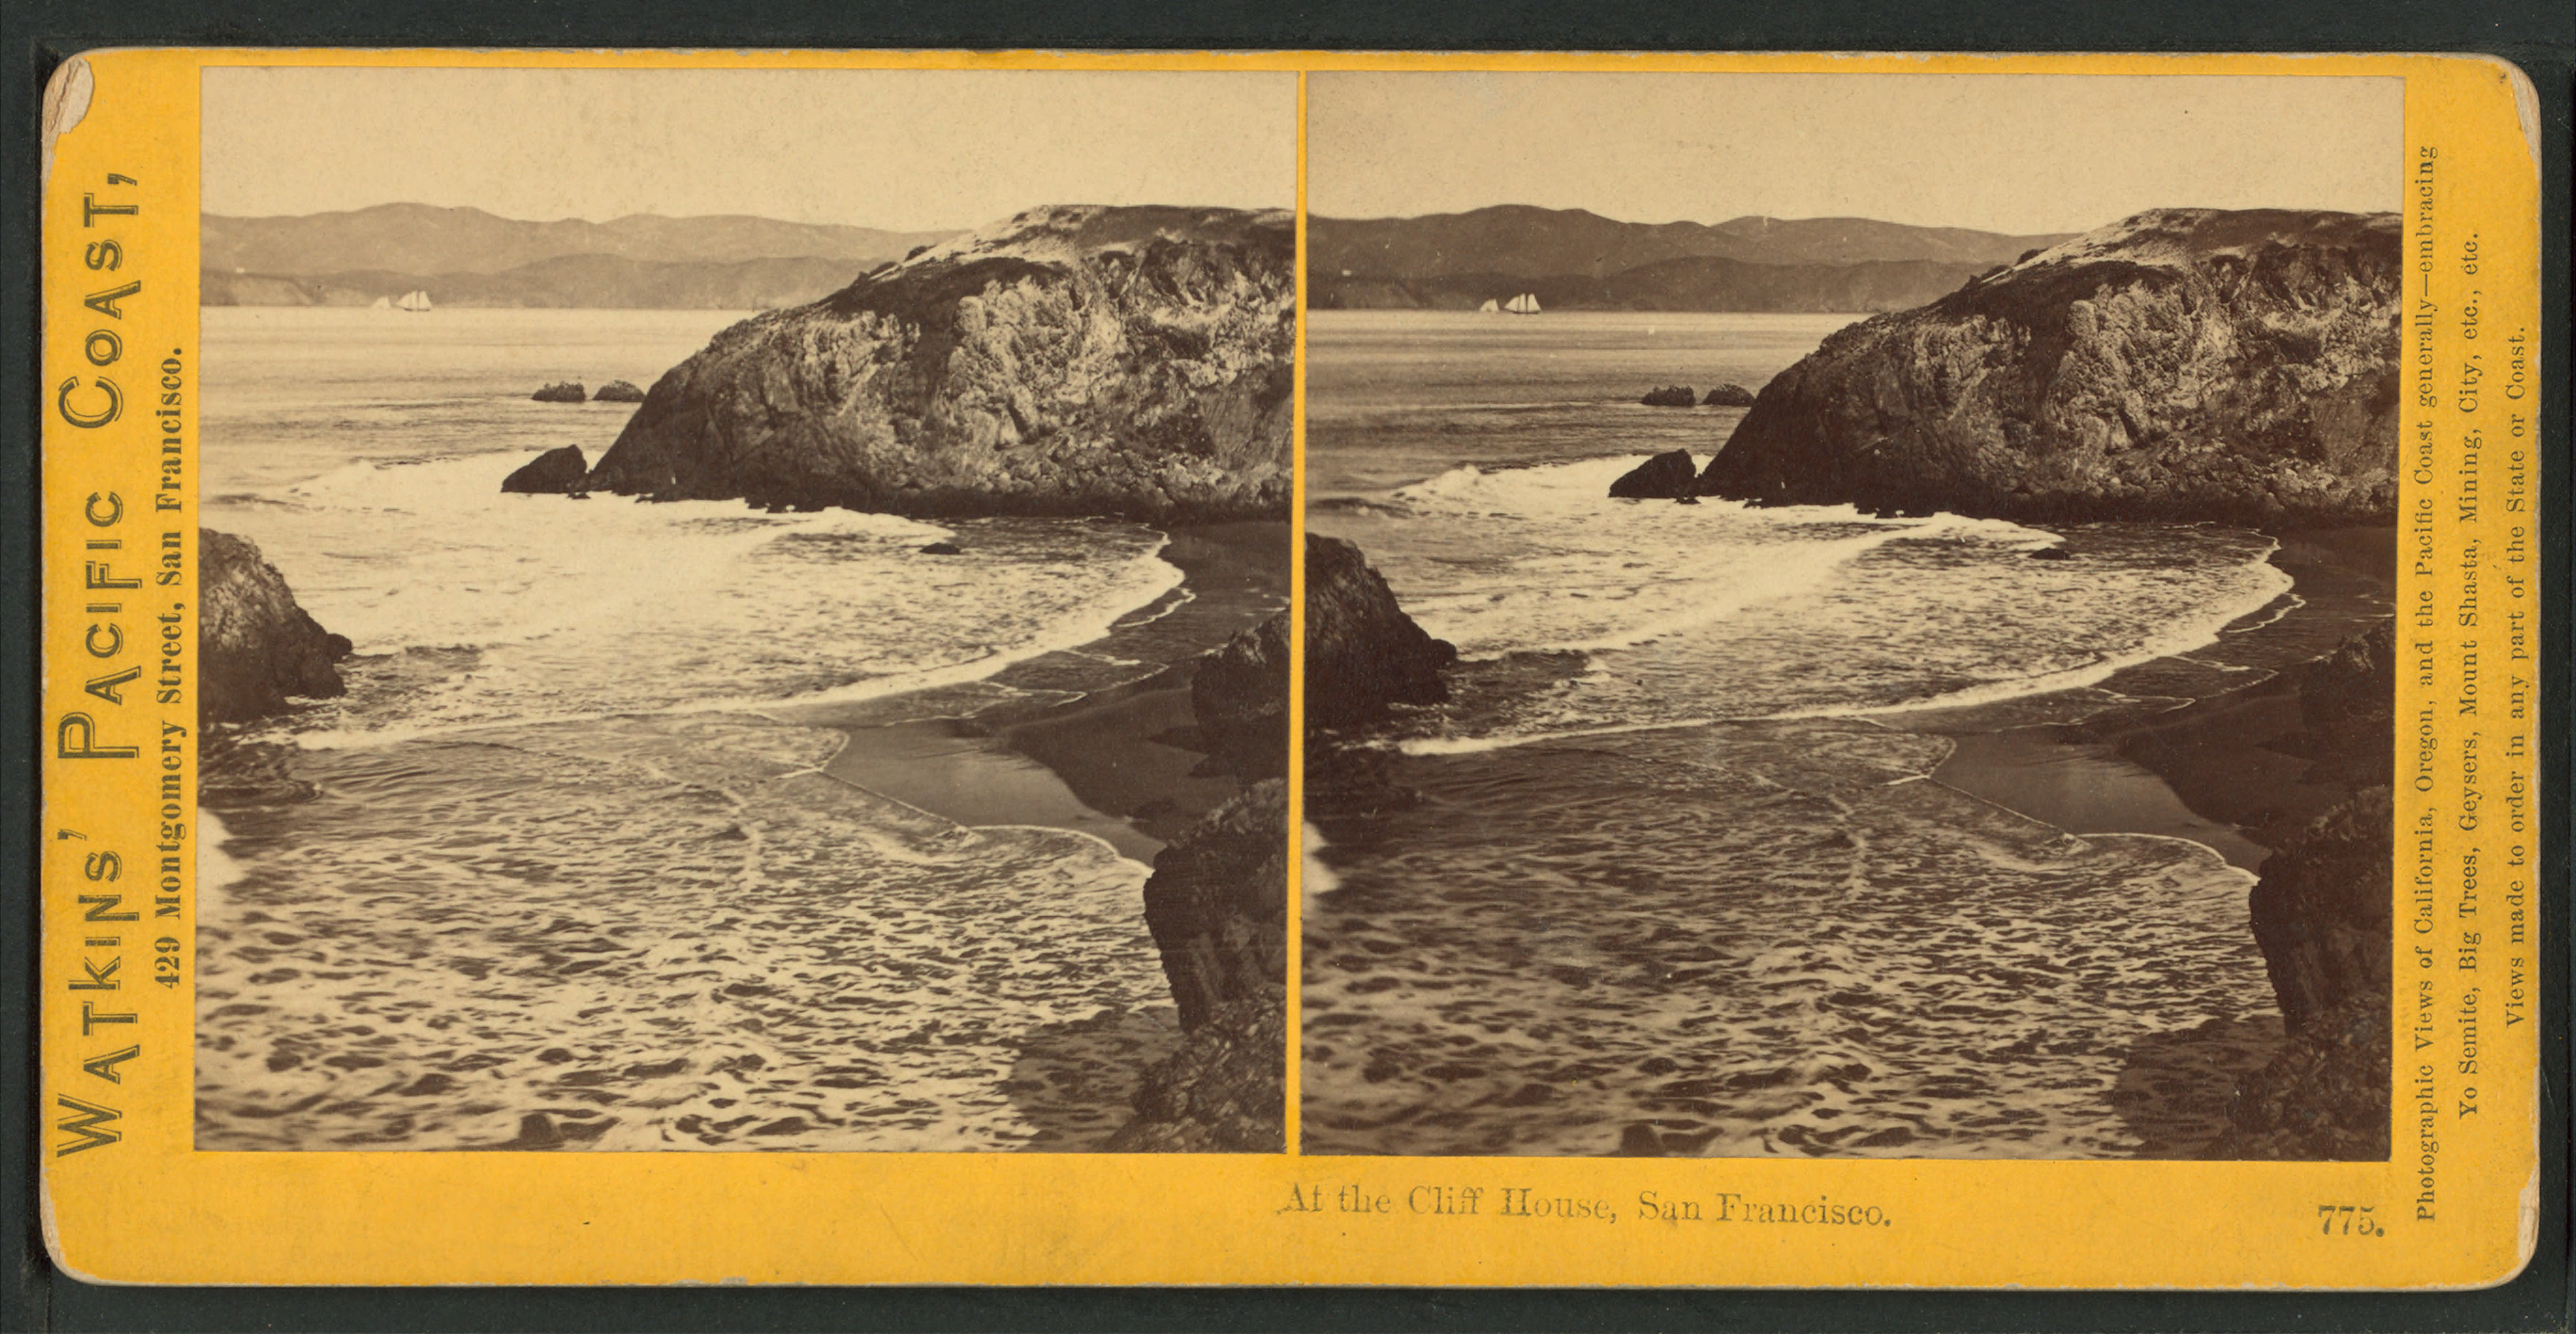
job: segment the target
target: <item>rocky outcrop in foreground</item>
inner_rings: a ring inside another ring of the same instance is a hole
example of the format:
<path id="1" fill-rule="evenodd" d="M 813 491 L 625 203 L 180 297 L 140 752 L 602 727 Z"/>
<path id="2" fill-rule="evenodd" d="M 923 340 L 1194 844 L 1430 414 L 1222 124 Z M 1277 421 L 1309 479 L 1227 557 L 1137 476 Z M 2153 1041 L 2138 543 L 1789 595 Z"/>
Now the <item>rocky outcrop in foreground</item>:
<path id="1" fill-rule="evenodd" d="M 1307 535 L 1305 603 L 1305 722 L 1309 731 L 1350 729 L 1383 721 L 1396 704 L 1421 705 L 1444 702 L 1449 696 L 1441 672 L 1457 660 L 1455 646 L 1430 636 L 1401 609 L 1389 587 L 1356 546 L 1342 539 Z"/>
<path id="2" fill-rule="evenodd" d="M 1284 1145 L 1286 898 L 1289 827 L 1285 782 L 1288 637 L 1284 612 L 1200 659 L 1191 689 L 1198 730 L 1214 761 L 1256 783 L 1201 819 L 1160 852 L 1144 892 L 1146 913 L 1185 1032 L 1180 1050 L 1148 1072 L 1135 1099 L 1138 1118 L 1110 1141 L 1119 1150 L 1278 1152 Z M 1383 580 L 1349 542 L 1307 535 L 1305 630 L 1309 792 L 1367 784 L 1366 769 L 1340 762 L 1326 733 L 1383 719 L 1396 703 L 1434 703 L 1447 697 L 1439 672 L 1456 658 L 1452 646 L 1433 639 L 1400 610 Z M 1352 804 L 1346 792 L 1327 804 Z"/>
<path id="3" fill-rule="evenodd" d="M 200 529 L 199 649 L 201 668 L 199 723 L 248 722 L 288 710 L 290 697 L 328 698 L 346 693 L 334 664 L 348 657 L 353 648 L 347 638 L 327 632 L 297 604 L 284 579 L 250 540 L 212 530 Z"/>
<path id="4" fill-rule="evenodd" d="M 1286 211 L 1061 206 L 1039 209 L 880 267 L 824 301 L 738 323 L 658 380 L 583 487 L 679 500 L 741 498 L 765 505 L 829 505 L 923 516 L 1110 515 L 1160 523 L 1286 517 L 1291 487 L 1290 435 L 1295 282 L 1293 225 Z"/>
<path id="5" fill-rule="evenodd" d="M 1684 449 L 1659 454 L 1614 481 L 1607 492 L 1610 497 L 1636 499 L 1676 499 L 1692 495 L 1697 469 L 1692 456 Z"/>
<path id="6" fill-rule="evenodd" d="M 1222 1007 L 1282 984 L 1285 963 L 1286 811 L 1285 779 L 1270 779 L 1251 787 L 1201 818 L 1156 856 L 1154 873 L 1145 888 L 1145 909 L 1184 1029 L 1197 1028 Z"/>
<path id="7" fill-rule="evenodd" d="M 567 445 L 546 451 L 533 460 L 510 473 L 503 481 L 501 489 L 504 493 L 559 494 L 577 489 L 589 468 L 579 447 Z"/>
<path id="8" fill-rule="evenodd" d="M 2393 813 L 2391 793 L 2395 661 L 2393 625 L 2385 623 L 2304 670 L 2298 683 L 2305 735 L 2314 747 L 2313 777 L 2367 785 L 2285 842 L 2263 865 L 2249 900 L 2251 921 L 2284 1022 L 2288 1041 L 2270 1064 L 2241 1081 L 2230 1111 L 2231 1129 L 2210 1152 L 2222 1158 L 2378 1160 L 2389 1154 Z"/>
<path id="9" fill-rule="evenodd" d="M 531 397 L 533 401 L 553 403 L 584 403 L 588 397 L 583 385 L 576 381 L 549 383 L 533 393 Z"/>
<path id="10" fill-rule="evenodd" d="M 1135 1097 L 1136 1117 L 1107 1146 L 1120 1151 L 1277 1152 L 1284 1148 L 1286 905 L 1288 833 L 1285 779 L 1270 779 L 1255 785 L 1201 818 L 1159 853 L 1144 892 L 1146 921 L 1157 945 L 1184 1030 L 1180 1050 L 1148 1071 Z"/>
<path id="11" fill-rule="evenodd" d="M 1699 481 L 1699 492 L 1775 504 L 1850 503 L 1885 512 L 1942 510 L 2020 520 L 2171 519 L 2258 523 L 2347 524 L 2393 522 L 2398 401 L 2399 231 L 2395 214 L 2157 209 L 2024 257 L 1930 304 L 1848 326 L 1768 384 Z"/>

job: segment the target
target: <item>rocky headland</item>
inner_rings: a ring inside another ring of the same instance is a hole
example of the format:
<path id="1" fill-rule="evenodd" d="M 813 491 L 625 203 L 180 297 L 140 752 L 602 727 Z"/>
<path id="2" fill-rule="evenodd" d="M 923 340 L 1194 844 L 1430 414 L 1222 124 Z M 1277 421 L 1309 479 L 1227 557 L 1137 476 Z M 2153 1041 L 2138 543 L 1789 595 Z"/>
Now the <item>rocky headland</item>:
<path id="1" fill-rule="evenodd" d="M 2030 521 L 2157 519 L 2312 525 L 2393 522 L 2398 407 L 2399 227 L 2395 214 L 2161 209 L 2030 253 L 1929 304 L 1848 326 L 1769 383 L 1698 481 L 1699 493 L 1777 504 L 1851 504 L 1888 512 L 1946 511 Z"/>
<path id="2" fill-rule="evenodd" d="M 335 664 L 351 655 L 350 640 L 325 630 L 296 601 L 284 578 L 249 539 L 207 529 L 200 529 L 199 644 L 201 671 L 199 714 L 201 725 L 253 721 L 289 710 L 291 697 L 330 698 L 346 693 Z"/>
<path id="3" fill-rule="evenodd" d="M 1290 433 L 1295 281 L 1293 224 L 1287 212 L 1141 207 L 1058 206 L 1038 209 L 879 267 L 824 301 L 743 321 L 659 379 L 581 487 L 667 499 L 744 499 L 760 505 L 828 505 L 929 517 L 989 515 L 1107 515 L 1163 524 L 1285 517 L 1291 489 Z"/>

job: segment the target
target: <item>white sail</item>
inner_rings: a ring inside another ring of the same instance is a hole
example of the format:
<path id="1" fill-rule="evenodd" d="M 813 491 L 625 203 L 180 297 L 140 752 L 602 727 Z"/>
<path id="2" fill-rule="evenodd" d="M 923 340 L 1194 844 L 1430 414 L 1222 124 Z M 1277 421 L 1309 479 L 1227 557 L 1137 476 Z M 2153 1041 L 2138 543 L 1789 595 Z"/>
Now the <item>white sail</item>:
<path id="1" fill-rule="evenodd" d="M 393 307 L 390 298 L 379 296 L 372 304 L 371 309 L 388 310 Z"/>
<path id="2" fill-rule="evenodd" d="M 1498 313 L 1500 308 L 1497 301 L 1493 299 L 1486 299 L 1478 309 L 1478 313 Z"/>
<path id="3" fill-rule="evenodd" d="M 405 294 L 397 304 L 400 309 L 413 312 L 426 312 L 432 308 L 431 301 L 425 290 L 416 289 Z"/>
<path id="4" fill-rule="evenodd" d="M 1526 315 L 1540 313 L 1540 304 L 1534 294 L 1525 292 L 1516 296 L 1504 305 L 1503 309 L 1511 313 Z"/>

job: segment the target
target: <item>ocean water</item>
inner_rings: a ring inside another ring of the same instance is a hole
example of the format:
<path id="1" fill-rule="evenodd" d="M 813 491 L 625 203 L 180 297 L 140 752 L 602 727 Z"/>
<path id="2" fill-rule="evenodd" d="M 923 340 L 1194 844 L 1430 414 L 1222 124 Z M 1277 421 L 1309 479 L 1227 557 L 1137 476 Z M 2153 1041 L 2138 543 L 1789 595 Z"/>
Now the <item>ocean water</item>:
<path id="1" fill-rule="evenodd" d="M 1606 314 L 1515 320 L 1448 314 L 1318 312 L 1309 326 L 1311 527 L 1359 542 L 1418 621 L 1461 651 L 1450 704 L 1408 712 L 1377 743 L 1413 806 L 1314 830 L 1304 949 L 1303 1143 L 1308 1152 L 2123 1157 L 2144 1141 L 2115 1095 L 2143 1054 L 2189 1030 L 2259 1021 L 2273 1006 L 2244 910 L 2252 877 L 2202 841 L 2138 833 L 2069 833 L 1934 780 L 1958 733 L 2159 710 L 2258 679 L 2298 655 L 2259 632 L 2302 604 L 2265 534 L 2211 526 L 2095 524 L 2046 529 L 1947 515 L 1886 520 L 1842 508 L 1608 500 L 1609 482 L 1653 452 L 1685 447 L 1704 463 L 1742 413 L 1637 407 L 1635 397 L 1660 383 L 1760 385 L 1842 323 L 1814 317 Z"/>
<path id="2" fill-rule="evenodd" d="M 1163 532 L 1111 521 L 921 522 L 853 513 L 767 514 L 733 503 L 501 495 L 501 478 L 540 451 L 571 443 L 596 460 L 632 407 L 528 402 L 549 379 L 652 381 L 738 315 L 690 311 L 375 311 L 207 309 L 204 523 L 253 538 L 318 622 L 354 641 L 347 693 L 252 731 L 313 795 L 212 811 L 200 870 L 198 1143 L 203 1149 L 594 1148 L 985 1149 L 1089 1147 L 1124 1123 L 1134 1075 L 1174 1040 L 1168 993 L 1141 915 L 1142 865 L 1098 838 L 1060 828 L 962 825 L 828 775 L 849 730 L 1034 707 L 1139 679 L 1233 627 L 1192 614 Z"/>

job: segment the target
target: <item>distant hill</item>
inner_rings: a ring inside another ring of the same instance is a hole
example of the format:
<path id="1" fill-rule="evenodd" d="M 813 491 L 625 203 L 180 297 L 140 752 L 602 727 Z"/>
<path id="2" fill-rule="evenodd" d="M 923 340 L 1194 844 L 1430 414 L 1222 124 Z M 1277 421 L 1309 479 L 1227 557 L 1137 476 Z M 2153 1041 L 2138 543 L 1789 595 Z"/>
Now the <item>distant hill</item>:
<path id="1" fill-rule="evenodd" d="M 608 255 L 570 255 L 545 260 L 496 273 L 457 272 L 427 276 L 376 269 L 309 275 L 201 271 L 202 306 L 366 306 L 417 289 L 428 292 L 435 307 L 770 309 L 805 304 L 843 288 L 871 264 L 837 259 L 769 258 L 729 262 L 649 262 Z"/>
<path id="2" fill-rule="evenodd" d="M 1905 309 L 1940 299 L 1992 265 L 1911 260 L 1843 264 L 1764 264 L 1720 258 L 1692 257 L 1660 261 L 1601 278 L 1560 275 L 1535 278 L 1487 272 L 1409 279 L 1314 276 L 1309 280 L 1309 305 L 1316 309 L 1468 309 L 1524 291 L 1537 295 L 1543 310 L 1711 311 L 1777 313 L 1877 312 Z"/>
<path id="3" fill-rule="evenodd" d="M 723 262 L 783 258 L 831 259 L 863 267 L 948 238 L 953 232 L 903 233 L 860 227 L 803 224 L 735 214 L 674 218 L 638 214 L 603 223 L 575 220 L 540 222 L 507 219 L 476 209 L 400 203 L 352 211 L 281 217 L 201 216 L 201 269 L 301 277 L 372 270 L 416 274 L 497 273 L 569 255 L 607 255 L 647 262 Z"/>
<path id="4" fill-rule="evenodd" d="M 1556 210 L 1516 205 L 1410 218 L 1352 220 L 1314 217 L 1307 224 L 1310 275 L 1415 279 L 1481 273 L 1518 277 L 1605 277 L 1678 258 L 1720 258 L 1752 263 L 1841 265 L 1891 261 L 1925 261 L 1988 267 L 2067 239 L 2067 234 L 2009 235 L 1960 229 L 1917 227 L 1857 218 L 1785 220 L 1748 216 L 1713 225 L 1684 222 L 1653 224 L 1621 222 L 1582 210 Z"/>

